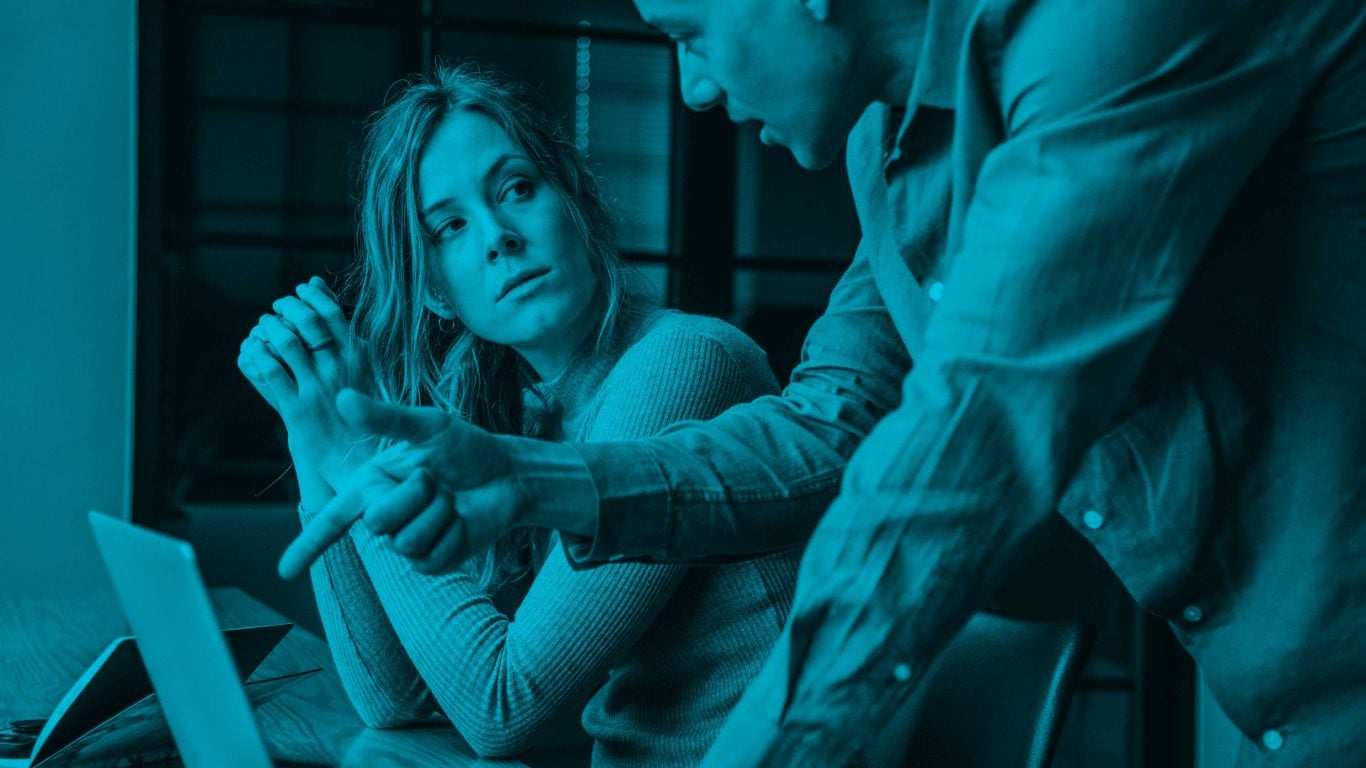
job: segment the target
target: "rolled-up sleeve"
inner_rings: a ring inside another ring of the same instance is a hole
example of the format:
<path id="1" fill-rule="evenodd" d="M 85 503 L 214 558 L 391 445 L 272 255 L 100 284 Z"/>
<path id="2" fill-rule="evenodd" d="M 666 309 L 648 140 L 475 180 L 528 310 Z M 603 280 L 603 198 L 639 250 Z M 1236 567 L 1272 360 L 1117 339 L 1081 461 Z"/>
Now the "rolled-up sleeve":
<path id="1" fill-rule="evenodd" d="M 989 146 L 979 161 L 957 157 L 949 278 L 897 408 L 873 429 L 850 461 L 839 496 L 817 527 L 802 563 L 794 612 L 778 647 L 709 755 L 706 765 L 840 765 L 869 740 L 920 679 L 933 657 L 995 584 L 1017 543 L 1053 510 L 1065 484 L 1130 387 L 1237 193 L 1294 112 L 1300 87 L 1294 63 L 1282 53 L 1282 34 L 1258 15 L 1263 4 L 1059 0 L 1024 4 L 996 16 L 988 3 L 971 27 L 960 89 L 959 147 Z"/>
<path id="2" fill-rule="evenodd" d="M 737 406 L 709 421 L 678 425 L 647 441 L 575 445 L 592 475 L 599 507 L 596 531 L 592 537 L 564 536 L 571 559 L 580 564 L 624 557 L 657 561 L 696 561 L 784 549 L 803 543 L 836 493 L 848 458 L 877 421 L 899 403 L 901 382 L 911 364 L 875 284 L 865 244 L 837 285 L 825 313 L 814 323 L 804 343 L 802 358 L 782 396 L 770 396 Z"/>

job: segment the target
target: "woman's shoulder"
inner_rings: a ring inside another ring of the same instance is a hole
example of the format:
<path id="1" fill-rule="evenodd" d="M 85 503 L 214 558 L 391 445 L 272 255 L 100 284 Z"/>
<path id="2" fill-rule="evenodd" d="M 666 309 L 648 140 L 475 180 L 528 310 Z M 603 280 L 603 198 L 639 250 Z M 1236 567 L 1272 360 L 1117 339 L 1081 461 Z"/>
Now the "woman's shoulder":
<path id="1" fill-rule="evenodd" d="M 738 363 L 762 362 L 767 367 L 767 357 L 758 344 L 738 328 L 720 319 L 673 310 L 660 310 L 647 323 L 636 341 L 627 352 L 644 356 L 685 352 L 728 356 Z"/>
<path id="2" fill-rule="evenodd" d="M 621 355 L 595 395 L 594 404 L 578 433 L 580 441 L 623 440 L 650 436 L 679 421 L 711 419 L 732 406 L 778 392 L 778 386 L 763 351 L 741 331 L 719 320 L 673 311 L 660 311 L 644 320 L 629 347 Z"/>
<path id="3" fill-rule="evenodd" d="M 707 392 L 733 392 L 746 399 L 776 392 L 778 388 L 764 352 L 754 341 L 736 327 L 718 319 L 671 310 L 659 310 L 644 321 L 634 341 L 622 354 L 605 383 L 604 390 L 615 391 L 624 388 L 640 393 L 638 389 L 680 391 L 700 395 Z"/>

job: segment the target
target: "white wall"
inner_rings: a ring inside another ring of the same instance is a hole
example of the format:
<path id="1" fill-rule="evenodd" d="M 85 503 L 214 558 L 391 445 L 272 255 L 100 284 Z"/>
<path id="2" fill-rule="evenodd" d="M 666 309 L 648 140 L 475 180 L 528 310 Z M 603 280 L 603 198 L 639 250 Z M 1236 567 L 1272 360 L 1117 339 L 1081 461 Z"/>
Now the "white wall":
<path id="1" fill-rule="evenodd" d="M 89 533 L 85 511 L 94 508 L 127 515 L 129 507 L 136 199 L 136 0 L 0 0 L 0 205 L 0 493 L 0 582 L 7 591 L 73 590 L 106 580 Z"/>

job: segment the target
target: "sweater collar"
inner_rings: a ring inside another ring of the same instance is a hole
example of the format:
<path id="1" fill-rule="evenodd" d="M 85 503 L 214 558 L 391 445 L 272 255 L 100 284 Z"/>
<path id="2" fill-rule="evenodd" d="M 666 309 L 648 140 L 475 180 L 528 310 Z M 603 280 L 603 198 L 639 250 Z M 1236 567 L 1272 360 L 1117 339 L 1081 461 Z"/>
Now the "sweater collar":
<path id="1" fill-rule="evenodd" d="M 525 390 L 523 419 L 525 434 L 550 439 L 573 439 L 583 418 L 587 413 L 603 382 L 627 348 L 637 340 L 649 323 L 661 310 L 631 300 L 623 309 L 618 322 L 604 333 L 595 330 L 587 336 L 565 370 L 553 379 L 539 380 L 528 365 L 521 366 Z"/>

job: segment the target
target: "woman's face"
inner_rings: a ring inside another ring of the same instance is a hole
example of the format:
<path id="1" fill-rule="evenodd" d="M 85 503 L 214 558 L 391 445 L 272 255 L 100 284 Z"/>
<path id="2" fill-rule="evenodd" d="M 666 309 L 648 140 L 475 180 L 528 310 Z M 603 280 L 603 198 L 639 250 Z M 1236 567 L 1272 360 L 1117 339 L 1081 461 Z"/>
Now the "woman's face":
<path id="1" fill-rule="evenodd" d="M 451 114 L 435 129 L 418 160 L 418 198 L 420 217 L 430 237 L 434 283 L 444 299 L 427 296 L 428 307 L 439 316 L 458 319 L 480 338 L 513 347 L 545 378 L 561 372 L 595 321 L 591 311 L 597 285 L 585 243 L 562 205 L 562 195 L 497 123 L 480 112 L 461 110 Z"/>

